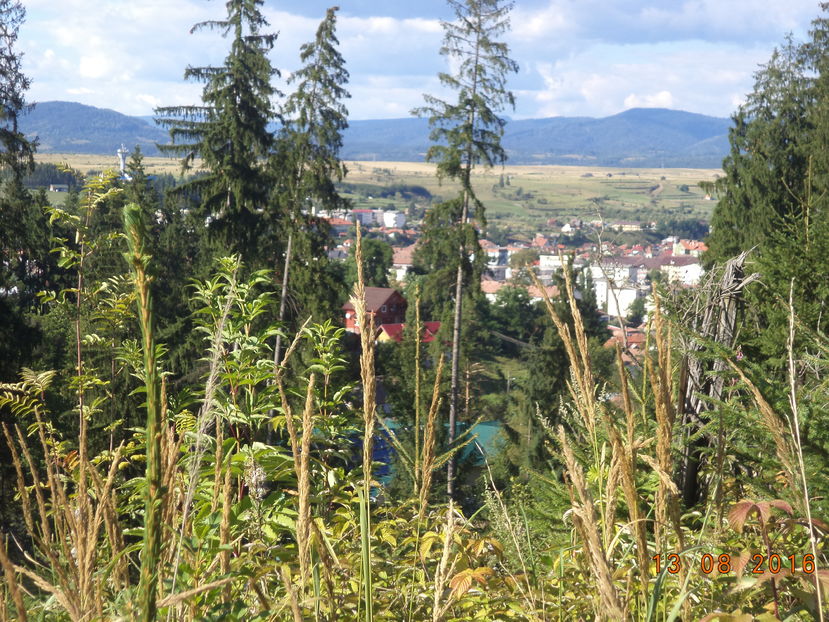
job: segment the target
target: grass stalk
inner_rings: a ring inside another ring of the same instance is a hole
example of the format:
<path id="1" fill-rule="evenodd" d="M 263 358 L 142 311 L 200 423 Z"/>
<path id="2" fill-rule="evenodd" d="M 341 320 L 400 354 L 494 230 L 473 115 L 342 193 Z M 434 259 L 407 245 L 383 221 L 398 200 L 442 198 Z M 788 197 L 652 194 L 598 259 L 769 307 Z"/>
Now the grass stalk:
<path id="1" fill-rule="evenodd" d="M 315 374 L 311 374 L 308 383 L 305 406 L 302 421 L 301 449 L 298 479 L 298 501 L 297 536 L 301 581 L 300 588 L 304 589 L 308 580 L 310 569 L 310 544 L 311 524 L 310 501 L 310 462 L 311 442 L 313 435 L 313 419 Z"/>
<path id="2" fill-rule="evenodd" d="M 808 523 L 810 546 L 813 559 L 818 560 L 817 542 L 818 538 L 815 532 L 815 526 L 812 519 L 810 499 L 801 442 L 798 405 L 796 395 L 796 371 L 794 357 L 795 317 L 793 300 L 794 278 L 790 283 L 789 302 L 789 328 L 787 346 L 789 389 L 789 396 L 791 411 L 791 418 L 790 425 L 796 452 L 798 471 L 800 476 L 804 501 L 804 507 Z M 817 609 L 820 622 L 824 622 L 824 616 L 822 602 L 822 588 L 818 573 L 814 573 Z"/>
<path id="3" fill-rule="evenodd" d="M 437 425 L 437 416 L 441 402 L 440 393 L 440 386 L 444 364 L 444 357 L 441 353 L 437 366 L 431 404 L 425 427 L 422 452 L 420 463 L 421 472 L 420 479 L 421 484 L 419 494 L 419 518 L 423 519 L 427 510 L 436 456 L 435 452 Z"/>
<path id="4" fill-rule="evenodd" d="M 135 204 L 128 204 L 124 209 L 124 223 L 128 246 L 127 260 L 133 271 L 135 289 L 137 294 L 138 315 L 141 327 L 146 391 L 146 435 L 147 455 L 143 553 L 139 581 L 139 600 L 140 620 L 150 622 L 157 618 L 156 596 L 161 550 L 161 516 L 164 493 L 162 485 L 161 458 L 162 430 L 160 384 L 157 368 L 153 323 L 152 298 L 150 290 L 151 279 L 147 273 L 150 257 L 146 252 L 144 244 L 146 236 L 140 208 Z"/>
<path id="5" fill-rule="evenodd" d="M 27 618 L 25 606 L 22 595 L 22 592 L 16 578 L 16 574 L 13 566 L 6 553 L 6 540 L 0 533 L 0 562 L 6 582 L 6 588 L 10 592 L 13 604 L 17 611 L 20 622 L 26 622 Z M 0 607 L 2 615 L 5 619 L 5 598 L 3 603 Z"/>
<path id="6" fill-rule="evenodd" d="M 574 497 L 574 522 L 581 536 L 587 550 L 588 562 L 595 579 L 599 594 L 601 606 L 599 613 L 602 618 L 610 620 L 626 620 L 627 616 L 621 604 L 617 590 L 613 583 L 613 577 L 604 547 L 597 528 L 597 513 L 591 496 L 588 491 L 581 466 L 577 462 L 566 436 L 563 427 L 559 426 L 558 437 L 571 485 L 576 492 L 577 502 Z"/>
<path id="7" fill-rule="evenodd" d="M 355 258 L 358 276 L 352 298 L 360 330 L 361 346 L 360 364 L 363 393 L 363 480 L 360 495 L 360 521 L 362 564 L 362 578 L 365 606 L 364 614 L 366 622 L 373 622 L 373 593 L 371 559 L 371 519 L 370 500 L 374 429 L 376 414 L 376 383 L 374 361 L 375 331 L 374 314 L 367 313 L 365 294 L 365 286 L 362 251 L 362 236 L 360 224 L 357 223 Z"/>
<path id="8" fill-rule="evenodd" d="M 419 476 L 421 431 L 420 430 L 420 417 L 421 377 L 421 365 L 422 331 L 420 307 L 420 289 L 418 284 L 415 291 L 415 401 L 414 405 L 415 409 L 415 444 L 413 476 L 413 497 L 419 497 L 419 488 L 421 480 Z"/>

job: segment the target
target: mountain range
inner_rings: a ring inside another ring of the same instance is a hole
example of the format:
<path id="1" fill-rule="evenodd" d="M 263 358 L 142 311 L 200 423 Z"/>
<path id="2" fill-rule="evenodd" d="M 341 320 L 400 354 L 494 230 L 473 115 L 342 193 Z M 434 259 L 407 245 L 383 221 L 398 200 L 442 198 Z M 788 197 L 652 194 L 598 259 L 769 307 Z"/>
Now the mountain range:
<path id="1" fill-rule="evenodd" d="M 728 150 L 728 131 L 733 123 L 728 119 L 675 110 L 652 108 L 634 108 L 612 116 L 602 118 L 572 117 L 514 120 L 507 122 L 502 143 L 512 164 L 558 164 L 639 167 L 719 168 Z M 21 119 L 20 128 L 28 137 L 38 137 L 40 153 L 66 153 L 113 154 L 122 143 L 130 149 L 139 144 L 145 155 L 158 155 L 157 145 L 168 142 L 168 132 L 154 124 L 152 117 L 132 117 L 110 110 L 69 102 L 39 102 L 32 111 Z M 422 161 L 429 146 L 428 120 L 416 118 L 395 119 L 351 121 L 344 135 L 342 157 L 349 160 Z"/>

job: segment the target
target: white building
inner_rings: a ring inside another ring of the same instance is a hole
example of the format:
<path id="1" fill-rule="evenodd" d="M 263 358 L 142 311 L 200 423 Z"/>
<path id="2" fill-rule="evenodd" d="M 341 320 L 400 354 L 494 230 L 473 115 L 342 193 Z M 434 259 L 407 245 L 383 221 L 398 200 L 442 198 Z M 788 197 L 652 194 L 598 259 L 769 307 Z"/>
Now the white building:
<path id="1" fill-rule="evenodd" d="M 370 226 L 374 224 L 375 220 L 373 211 L 368 209 L 353 209 L 351 212 L 351 218 L 352 220 L 360 222 L 361 225 L 366 226 Z"/>
<path id="2" fill-rule="evenodd" d="M 387 228 L 403 228 L 406 224 L 406 217 L 405 213 L 397 211 L 386 211 L 382 213 L 382 225 Z"/>
<path id="3" fill-rule="evenodd" d="M 703 274 L 703 269 L 697 257 L 689 256 L 680 256 L 678 257 L 673 257 L 667 262 L 662 265 L 661 270 L 665 275 L 669 282 L 681 284 L 687 286 L 692 286 L 698 284 Z"/>
<path id="4" fill-rule="evenodd" d="M 562 256 L 555 254 L 541 254 L 539 257 L 539 269 L 542 271 L 554 271 L 562 268 Z M 568 259 L 564 258 L 565 262 Z"/>
<path id="5" fill-rule="evenodd" d="M 637 267 L 625 261 L 619 261 L 618 258 L 607 258 L 600 264 L 590 264 L 591 276 L 594 282 L 601 280 L 609 280 L 618 287 L 625 285 L 636 284 L 638 281 L 639 272 Z"/>
<path id="6" fill-rule="evenodd" d="M 623 317 L 627 316 L 634 301 L 638 298 L 647 296 L 647 290 L 628 284 L 621 286 L 609 281 L 605 278 L 594 279 L 594 285 L 597 301 L 599 308 L 610 316 L 615 317 L 619 316 Z"/>

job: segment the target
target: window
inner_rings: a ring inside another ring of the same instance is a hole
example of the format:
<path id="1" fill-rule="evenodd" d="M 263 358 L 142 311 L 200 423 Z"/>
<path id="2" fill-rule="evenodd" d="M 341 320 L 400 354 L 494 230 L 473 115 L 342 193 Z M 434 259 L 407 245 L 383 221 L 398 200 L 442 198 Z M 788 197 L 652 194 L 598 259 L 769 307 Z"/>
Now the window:
<path id="1" fill-rule="evenodd" d="M 385 312 L 384 313 L 387 311 L 387 307 L 386 305 L 382 305 L 381 308 L 381 312 Z"/>

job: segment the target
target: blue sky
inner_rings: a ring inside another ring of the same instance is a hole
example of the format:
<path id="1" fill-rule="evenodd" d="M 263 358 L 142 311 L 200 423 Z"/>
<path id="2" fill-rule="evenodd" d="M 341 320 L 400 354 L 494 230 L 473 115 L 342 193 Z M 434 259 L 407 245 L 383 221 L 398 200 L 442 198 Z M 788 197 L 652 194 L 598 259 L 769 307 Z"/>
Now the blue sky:
<path id="1" fill-rule="evenodd" d="M 505 113 L 516 119 L 555 116 L 608 116 L 636 106 L 659 106 L 719 116 L 731 115 L 753 86 L 753 74 L 789 32 L 802 40 L 820 9 L 816 0 L 517 0 L 512 15 L 512 31 L 504 37 L 521 69 L 509 82 L 516 97 L 516 109 Z M 70 100 L 135 115 L 150 115 L 154 107 L 198 103 L 202 86 L 182 81 L 186 65 L 221 64 L 229 43 L 216 33 L 187 34 L 195 22 L 224 17 L 224 2 L 215 0 L 23 0 L 28 12 L 17 46 L 24 54 L 24 71 L 32 80 L 29 101 Z M 353 119 L 406 117 L 410 109 L 422 104 L 422 93 L 441 94 L 436 74 L 448 68 L 438 53 L 442 36 L 440 20 L 453 17 L 444 0 L 341 0 L 337 34 L 351 75 L 349 109 Z M 299 45 L 311 39 L 331 0 L 266 0 L 264 13 L 279 37 L 271 58 L 286 78 L 298 66 Z"/>

